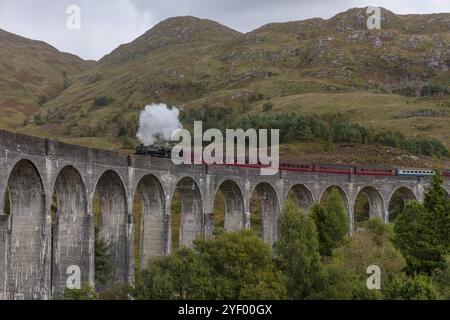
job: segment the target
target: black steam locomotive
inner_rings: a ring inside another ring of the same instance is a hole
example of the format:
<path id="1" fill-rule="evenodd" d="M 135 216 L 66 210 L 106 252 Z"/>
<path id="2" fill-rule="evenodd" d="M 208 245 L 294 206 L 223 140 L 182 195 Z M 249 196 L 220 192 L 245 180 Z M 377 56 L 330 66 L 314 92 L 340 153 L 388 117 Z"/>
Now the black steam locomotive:
<path id="1" fill-rule="evenodd" d="M 154 157 L 165 158 L 171 158 L 171 154 L 172 150 L 168 148 L 157 146 L 146 146 L 142 144 L 136 148 L 136 150 L 135 154 L 138 155 L 150 156 Z"/>
<path id="2" fill-rule="evenodd" d="M 166 158 L 171 159 L 172 155 L 172 147 L 166 147 L 151 145 L 153 146 L 146 146 L 142 144 L 137 147 L 136 146 L 136 150 L 135 154 L 138 155 L 148 156 L 162 158 Z M 179 153 L 179 157 L 183 157 L 183 152 L 182 149 Z"/>

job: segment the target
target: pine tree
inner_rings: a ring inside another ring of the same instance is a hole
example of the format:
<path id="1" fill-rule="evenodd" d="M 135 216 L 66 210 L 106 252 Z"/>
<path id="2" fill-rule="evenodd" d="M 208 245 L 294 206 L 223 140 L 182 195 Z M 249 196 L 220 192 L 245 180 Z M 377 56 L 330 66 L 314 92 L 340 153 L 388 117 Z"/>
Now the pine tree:
<path id="1" fill-rule="evenodd" d="M 312 208 L 312 216 L 317 228 L 319 236 L 319 240 L 320 252 L 322 256 L 331 256 L 333 249 L 337 248 L 347 233 L 348 229 L 348 219 L 343 205 L 341 196 L 338 190 L 333 189 L 330 194 L 324 205 L 317 205 Z"/>
<path id="2" fill-rule="evenodd" d="M 449 252 L 449 238 L 450 226 L 449 222 L 450 206 L 450 202 L 443 186 L 443 178 L 437 169 L 436 174 L 432 177 L 430 185 L 425 196 L 425 200 L 423 205 L 416 202 L 412 202 L 406 205 L 405 209 L 398 219 L 395 226 L 395 240 L 396 246 L 400 249 L 406 260 L 407 264 L 407 273 L 413 275 L 416 273 L 422 273 L 430 275 L 436 270 L 443 270 L 445 267 L 445 257 Z"/>
<path id="3" fill-rule="evenodd" d="M 290 299 L 303 299 L 314 296 L 318 292 L 322 291 L 326 281 L 326 272 L 321 261 L 321 257 L 319 251 L 319 247 L 317 231 L 313 221 L 307 214 L 303 213 L 293 203 L 288 202 L 278 222 L 280 236 L 274 247 L 278 260 L 279 267 L 285 275 L 287 280 L 286 286 L 288 291 L 288 295 Z"/>
<path id="4" fill-rule="evenodd" d="M 97 284 L 101 286 L 105 286 L 112 278 L 114 274 L 114 266 L 112 262 L 111 251 L 111 244 L 103 238 L 100 237 L 98 227 L 96 227 L 95 230 L 95 280 Z"/>
<path id="5" fill-rule="evenodd" d="M 443 251 L 449 252 L 450 240 L 450 200 L 443 185 L 444 185 L 444 179 L 440 170 L 435 169 L 436 174 L 432 177 L 430 185 L 425 196 L 424 205 L 428 213 L 426 217 L 425 226 L 428 228 L 427 233 L 433 236 L 429 239 L 437 246 L 441 246 Z"/>

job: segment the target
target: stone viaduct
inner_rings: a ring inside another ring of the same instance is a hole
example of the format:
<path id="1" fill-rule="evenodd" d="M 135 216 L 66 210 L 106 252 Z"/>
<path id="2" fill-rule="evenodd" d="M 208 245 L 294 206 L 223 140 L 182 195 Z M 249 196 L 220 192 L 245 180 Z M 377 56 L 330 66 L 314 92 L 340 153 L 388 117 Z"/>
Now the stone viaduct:
<path id="1" fill-rule="evenodd" d="M 399 191 L 403 198 L 422 200 L 429 179 L 412 177 L 382 177 L 291 172 L 282 172 L 274 176 L 260 176 L 260 170 L 227 166 L 184 165 L 175 167 L 170 160 L 123 154 L 71 145 L 4 131 L 0 131 L 0 212 L 0 299 L 51 299 L 57 297 L 66 286 L 67 268 L 74 264 L 81 269 L 82 282 L 94 283 L 94 220 L 93 209 L 94 195 L 98 194 L 101 210 L 98 233 L 112 244 L 112 258 L 116 267 L 112 283 L 132 282 L 134 278 L 133 203 L 135 194 L 140 193 L 142 203 L 140 264 L 144 264 L 149 258 L 168 254 L 171 250 L 171 200 L 176 190 L 182 200 L 179 228 L 180 244 L 189 246 L 196 237 L 211 234 L 214 226 L 214 201 L 216 193 L 221 190 L 225 199 L 224 227 L 228 230 L 250 227 L 250 200 L 254 192 L 260 197 L 262 212 L 262 238 L 270 244 L 276 239 L 276 221 L 289 192 L 295 196 L 300 207 L 307 208 L 319 201 L 324 193 L 332 187 L 338 188 L 344 199 L 352 231 L 354 227 L 353 207 L 358 194 L 365 193 L 369 199 L 371 216 L 389 220 L 389 203 L 394 193 Z M 52 203 L 56 203 L 57 210 L 52 214 Z M 450 182 L 446 179 L 446 189 L 450 191 Z"/>

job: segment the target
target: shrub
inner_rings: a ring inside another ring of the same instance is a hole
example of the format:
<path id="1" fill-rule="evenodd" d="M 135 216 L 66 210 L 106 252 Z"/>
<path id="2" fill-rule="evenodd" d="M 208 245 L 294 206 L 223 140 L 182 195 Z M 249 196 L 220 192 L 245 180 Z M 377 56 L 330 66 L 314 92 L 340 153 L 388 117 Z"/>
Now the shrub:
<path id="1" fill-rule="evenodd" d="M 94 99 L 94 105 L 97 106 L 106 106 L 114 102 L 114 99 L 112 97 L 106 96 L 102 96 Z"/>
<path id="2" fill-rule="evenodd" d="M 244 299 L 263 299 L 267 300 L 282 299 L 286 297 L 286 291 L 281 273 L 275 269 L 271 248 L 251 231 L 246 230 L 230 233 L 218 232 L 214 239 L 200 240 L 195 240 L 193 249 L 184 248 L 169 256 L 150 261 L 148 265 L 140 274 L 136 289 L 136 299 L 164 299 L 169 300 L 192 299 L 196 300 L 211 299 L 231 300 Z"/>
<path id="3" fill-rule="evenodd" d="M 446 257 L 446 265 L 445 269 L 441 270 L 437 270 L 433 276 L 433 279 L 436 286 L 440 295 L 441 299 L 448 300 L 450 300 L 450 255 Z"/>
<path id="4" fill-rule="evenodd" d="M 415 275 L 411 277 L 407 276 L 406 274 L 402 273 L 391 278 L 389 285 L 385 293 L 385 298 L 392 300 L 437 300 L 439 297 L 438 293 L 435 287 L 432 283 L 429 277 L 422 275 Z"/>
<path id="5" fill-rule="evenodd" d="M 273 103 L 269 101 L 263 104 L 263 112 L 267 112 L 272 111 L 273 107 Z"/>
<path id="6" fill-rule="evenodd" d="M 71 289 L 65 288 L 62 297 L 63 300 L 97 300 L 98 296 L 94 288 L 90 286 L 90 285 L 86 283 L 82 283 L 80 289 Z"/>

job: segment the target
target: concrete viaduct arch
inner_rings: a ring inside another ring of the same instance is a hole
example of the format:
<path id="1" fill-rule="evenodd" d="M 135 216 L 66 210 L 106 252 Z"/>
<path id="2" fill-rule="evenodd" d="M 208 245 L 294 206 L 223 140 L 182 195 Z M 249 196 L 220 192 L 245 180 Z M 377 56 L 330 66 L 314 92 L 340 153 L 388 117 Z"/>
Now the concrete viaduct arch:
<path id="1" fill-rule="evenodd" d="M 267 182 L 261 182 L 253 187 L 250 193 L 250 197 L 248 200 L 249 206 L 249 210 L 251 205 L 250 202 L 252 197 L 255 192 L 261 204 L 261 221 L 260 230 L 261 238 L 267 242 L 267 243 L 272 244 L 277 240 L 277 220 L 280 213 L 282 209 L 282 204 L 279 196 L 276 190 L 273 185 Z M 251 224 L 248 225 L 251 227 Z"/>
<path id="2" fill-rule="evenodd" d="M 54 210 L 52 210 L 52 252 L 51 256 L 52 270 L 51 275 L 53 296 L 63 292 L 66 286 L 67 272 L 68 267 L 75 265 L 79 266 L 81 271 L 81 280 L 84 284 L 89 281 L 89 254 L 90 220 L 88 214 L 88 202 L 86 186 L 78 170 L 71 166 L 65 166 L 58 174 L 54 185 L 54 189 L 52 197 L 55 202 Z"/>
<path id="3" fill-rule="evenodd" d="M 112 170 L 107 170 L 101 175 L 96 184 L 95 190 L 90 199 L 92 204 L 94 201 L 94 196 L 98 194 L 99 208 L 96 224 L 98 228 L 98 237 L 104 240 L 109 244 L 111 256 L 114 268 L 114 273 L 112 278 L 109 283 L 105 284 L 107 286 L 127 282 L 128 241 L 127 232 L 129 221 L 127 198 L 127 194 L 122 180 L 118 174 Z M 101 287 L 103 285 L 96 284 Z"/>
<path id="4" fill-rule="evenodd" d="M 351 224 L 351 233 L 354 226 L 354 205 L 359 194 L 365 194 L 369 199 L 371 216 L 389 221 L 389 202 L 397 189 L 407 199 L 416 199 L 421 201 L 429 182 L 428 178 L 400 177 L 378 177 L 290 172 L 282 172 L 274 176 L 261 176 L 258 169 L 221 166 L 174 166 L 170 160 L 128 155 L 65 144 L 21 135 L 0 130 L 0 208 L 5 208 L 5 194 L 9 191 L 10 213 L 0 212 L 0 298 L 13 299 L 48 299 L 56 297 L 64 288 L 67 265 L 79 265 L 83 281 L 95 284 L 94 243 L 94 194 L 99 193 L 101 211 L 100 234 L 113 242 L 113 258 L 117 267 L 111 284 L 134 280 L 134 234 L 138 223 L 140 228 L 140 267 L 154 257 L 168 254 L 171 250 L 171 213 L 172 199 L 175 192 L 180 194 L 182 203 L 180 230 L 180 242 L 188 247 L 197 236 L 210 236 L 214 227 L 214 198 L 219 190 L 225 195 L 225 229 L 230 230 L 250 228 L 251 194 L 258 194 L 262 205 L 262 238 L 272 244 L 277 238 L 277 219 L 290 192 L 301 208 L 307 209 L 319 201 L 328 188 L 337 187 L 344 199 Z M 142 199 L 141 221 L 134 221 L 133 202 L 137 194 Z M 445 180 L 446 191 L 450 191 L 450 180 Z M 56 204 L 57 211 L 52 213 L 52 199 Z"/>
<path id="5" fill-rule="evenodd" d="M 194 179 L 188 176 L 186 176 L 178 180 L 174 188 L 170 194 L 172 200 L 175 193 L 177 192 L 180 196 L 181 210 L 179 217 L 178 216 L 179 222 L 179 247 L 187 246 L 191 246 L 195 239 L 205 234 L 205 219 L 204 215 L 203 198 L 198 182 Z M 171 216 L 172 219 L 175 218 Z"/>
<path id="6" fill-rule="evenodd" d="M 313 206 L 316 201 L 314 199 L 313 195 L 311 191 L 306 185 L 302 184 L 296 184 L 289 188 L 288 187 L 288 191 L 286 192 L 284 201 L 286 201 L 289 196 L 293 197 L 293 199 L 299 208 L 306 212 L 310 210 Z"/>
<path id="7" fill-rule="evenodd" d="M 165 235 L 167 231 L 167 218 L 165 214 L 166 199 L 162 184 L 156 176 L 149 174 L 140 179 L 134 191 L 135 198 L 137 193 L 141 200 L 141 205 L 140 220 L 133 220 L 135 229 L 140 223 L 140 233 L 139 237 L 140 243 L 140 256 L 139 263 L 141 268 L 144 267 L 148 260 L 156 257 L 165 255 L 167 248 L 166 238 Z M 137 212 L 133 212 L 133 217 L 137 217 Z"/>
<path id="8" fill-rule="evenodd" d="M 359 195 L 367 197 L 369 205 L 369 214 L 370 218 L 378 218 L 383 220 L 384 218 L 385 213 L 386 209 L 384 205 L 384 201 L 382 196 L 378 190 L 375 187 L 371 186 L 367 186 L 362 188 L 361 189 L 357 195 L 355 200 L 355 202 Z"/>
<path id="9" fill-rule="evenodd" d="M 45 232 L 47 227 L 46 206 L 45 192 L 39 171 L 31 161 L 24 159 L 15 163 L 9 175 L 7 186 L 9 193 L 10 208 L 7 235 L 9 245 L 6 249 L 6 257 L 7 261 L 5 283 L 9 299 L 33 299 L 39 297 L 42 293 L 41 283 L 45 280 L 45 267 L 47 263 L 46 240 Z"/>
<path id="10" fill-rule="evenodd" d="M 245 208 L 243 194 L 241 187 L 233 180 L 224 180 L 216 189 L 214 196 L 214 200 L 220 191 L 224 196 L 225 203 L 224 214 L 224 224 L 223 226 L 226 231 L 234 231 L 245 228 L 246 222 Z"/>

